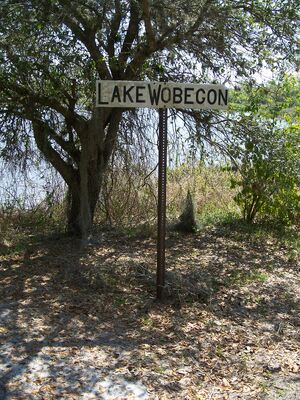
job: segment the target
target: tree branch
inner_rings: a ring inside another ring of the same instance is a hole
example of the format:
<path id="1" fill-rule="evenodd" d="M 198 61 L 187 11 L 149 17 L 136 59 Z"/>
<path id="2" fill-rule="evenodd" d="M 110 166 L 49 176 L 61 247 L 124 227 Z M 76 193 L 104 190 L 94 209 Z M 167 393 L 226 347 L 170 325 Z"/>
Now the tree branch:
<path id="1" fill-rule="evenodd" d="M 141 0 L 142 10 L 143 12 L 142 17 L 144 21 L 145 25 L 147 43 L 150 49 L 152 48 L 155 49 L 156 45 L 156 40 L 155 35 L 153 31 L 151 20 L 150 11 L 149 1 L 147 0 Z"/>
<path id="2" fill-rule="evenodd" d="M 95 63 L 95 65 L 101 79 L 111 79 L 111 74 L 106 64 L 104 55 L 100 51 L 96 44 L 95 39 L 95 34 L 93 30 L 87 28 L 84 30 L 81 29 L 72 18 L 68 15 L 64 15 L 63 21 L 67 27 L 71 30 L 78 40 L 85 46 L 89 53 L 92 59 Z"/>
<path id="3" fill-rule="evenodd" d="M 62 13 L 62 21 L 71 31 L 74 35 L 85 47 L 88 51 L 93 61 L 95 62 L 96 68 L 101 79 L 111 79 L 111 74 L 106 64 L 104 55 L 101 52 L 96 44 L 95 36 L 98 26 L 89 23 L 80 13 L 73 4 L 66 0 L 60 0 L 59 3 L 62 8 L 62 10 L 59 6 L 51 5 L 53 10 L 57 13 Z M 79 26 L 82 25 L 83 29 Z M 77 20 L 79 24 L 76 22 Z"/>
<path id="4" fill-rule="evenodd" d="M 65 140 L 52 129 L 49 126 L 49 134 L 62 149 L 72 158 L 77 165 L 78 166 L 80 162 L 80 151 L 77 149 L 72 141 L 67 141 Z"/>
<path id="5" fill-rule="evenodd" d="M 140 22 L 138 9 L 135 1 L 131 1 L 130 4 L 130 18 L 126 34 L 123 43 L 121 51 L 119 55 L 119 63 L 120 67 L 124 70 L 124 67 L 130 55 L 131 49 L 132 51 L 132 45 L 134 41 L 138 36 L 139 26 L 139 22 Z"/>
<path id="6" fill-rule="evenodd" d="M 8 82 L 10 83 L 4 83 L 4 85 L 8 91 L 13 91 L 18 95 L 19 99 L 23 97 L 28 101 L 39 105 L 49 107 L 61 114 L 66 120 L 71 125 L 72 125 L 79 135 L 86 129 L 87 124 L 85 120 L 79 115 L 75 111 L 71 111 L 70 108 L 66 107 L 59 102 L 56 98 L 36 93 L 32 91 L 28 88 L 23 86 L 16 83 Z"/>
<path id="7" fill-rule="evenodd" d="M 119 126 L 122 116 L 122 110 L 120 109 L 114 109 L 113 115 L 111 115 L 110 123 L 107 129 L 107 132 L 106 137 L 104 143 L 104 162 L 106 166 L 108 163 L 118 135 L 118 130 Z"/>
<path id="8" fill-rule="evenodd" d="M 33 126 L 33 131 L 37 146 L 42 153 L 46 158 L 61 175 L 70 188 L 72 188 L 77 180 L 77 173 L 75 169 L 71 165 L 67 164 L 53 148 L 50 143 L 48 139 L 48 135 L 52 136 L 51 135 L 51 129 L 44 121 L 34 118 L 32 122 Z"/>
<path id="9" fill-rule="evenodd" d="M 115 45 L 116 39 L 121 22 L 122 18 L 122 12 L 121 7 L 120 0 L 115 0 L 115 13 L 113 19 L 111 23 L 111 29 L 110 34 L 107 41 L 107 50 L 109 57 L 114 57 L 115 55 Z"/>

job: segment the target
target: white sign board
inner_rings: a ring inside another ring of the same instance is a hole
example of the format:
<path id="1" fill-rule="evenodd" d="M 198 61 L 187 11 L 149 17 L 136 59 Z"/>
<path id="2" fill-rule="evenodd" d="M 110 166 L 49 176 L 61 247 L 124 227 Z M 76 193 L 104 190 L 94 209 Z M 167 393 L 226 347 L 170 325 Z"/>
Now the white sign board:
<path id="1" fill-rule="evenodd" d="M 228 101 L 228 90 L 223 85 L 211 84 L 195 84 L 185 83 L 163 82 L 129 81 L 120 81 L 98 80 L 96 88 L 96 107 L 103 107 L 138 108 L 170 108 L 193 109 L 223 109 L 227 107 Z"/>

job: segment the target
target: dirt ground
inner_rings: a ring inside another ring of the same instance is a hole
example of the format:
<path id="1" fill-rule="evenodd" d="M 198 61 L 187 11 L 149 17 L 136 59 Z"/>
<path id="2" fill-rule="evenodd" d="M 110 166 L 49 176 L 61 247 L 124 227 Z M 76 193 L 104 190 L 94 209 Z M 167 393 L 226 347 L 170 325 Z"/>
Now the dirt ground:
<path id="1" fill-rule="evenodd" d="M 299 257 L 278 241 L 266 235 L 256 236 L 242 231 L 218 228 L 208 228 L 194 235 L 170 234 L 167 240 L 167 280 L 164 303 L 157 303 L 155 297 L 156 239 L 132 239 L 111 233 L 98 233 L 84 251 L 78 241 L 65 238 L 28 239 L 25 246 L 14 250 L 8 248 L 1 257 L 0 276 L 0 399 L 199 399 L 237 399 L 300 400 L 300 273 Z"/>

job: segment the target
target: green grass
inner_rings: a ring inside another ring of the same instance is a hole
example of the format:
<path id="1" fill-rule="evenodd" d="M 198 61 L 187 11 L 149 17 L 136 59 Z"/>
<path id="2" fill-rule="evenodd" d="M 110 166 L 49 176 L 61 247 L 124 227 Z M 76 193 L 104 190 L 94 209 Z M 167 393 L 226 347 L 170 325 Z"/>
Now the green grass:
<path id="1" fill-rule="evenodd" d="M 258 271 L 253 271 L 233 270 L 230 275 L 227 275 L 224 281 L 224 285 L 228 287 L 234 285 L 240 286 L 244 286 L 253 283 L 263 283 L 267 281 L 268 280 L 268 276 L 269 275 L 264 272 Z"/>
<path id="2" fill-rule="evenodd" d="M 226 225 L 233 224 L 240 219 L 240 215 L 237 209 L 233 208 L 235 207 L 229 208 L 204 207 L 200 214 L 197 214 L 197 219 L 199 223 L 200 227 L 205 227 L 222 225 Z"/>
<path id="3" fill-rule="evenodd" d="M 234 236 L 236 240 L 240 240 L 242 241 L 246 239 L 258 240 L 263 239 L 270 239 L 274 240 L 290 249 L 291 254 L 300 254 L 300 228 L 296 226 L 287 226 L 271 223 L 267 221 L 262 221 L 250 224 L 242 219 L 236 211 L 229 211 L 216 209 L 211 212 L 206 212 L 199 217 L 200 221 L 202 221 L 204 226 L 213 225 L 225 231 L 224 232 Z"/>
<path id="4" fill-rule="evenodd" d="M 289 254 L 291 259 L 295 258 L 300 257 L 300 229 L 294 228 L 295 229 L 289 228 L 291 229 L 286 229 L 282 238 L 283 243 L 289 248 Z"/>

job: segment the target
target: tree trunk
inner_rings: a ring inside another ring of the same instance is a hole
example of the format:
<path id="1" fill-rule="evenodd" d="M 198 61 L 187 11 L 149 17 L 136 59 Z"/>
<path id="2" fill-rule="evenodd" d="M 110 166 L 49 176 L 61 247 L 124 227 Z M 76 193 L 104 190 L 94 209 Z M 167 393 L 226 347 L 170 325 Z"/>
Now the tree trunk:
<path id="1" fill-rule="evenodd" d="M 83 166 L 81 166 L 81 171 L 79 182 L 75 184 L 72 189 L 69 188 L 68 198 L 67 223 L 67 230 L 70 235 L 78 236 L 85 240 L 86 240 L 90 232 L 93 222 L 93 220 L 97 203 L 102 187 L 102 179 L 98 175 L 102 176 L 105 171 L 104 170 L 100 171 L 94 170 L 89 171 L 87 170 L 83 170 Z"/>
<path id="2" fill-rule="evenodd" d="M 81 157 L 81 160 L 78 181 L 74 182 L 71 188 L 69 185 L 68 194 L 67 225 L 68 234 L 80 237 L 84 240 L 88 238 L 93 222 L 96 207 L 102 187 L 102 177 L 106 169 L 104 165 L 101 167 L 95 168 L 89 164 L 87 157 Z"/>
<path id="3" fill-rule="evenodd" d="M 67 199 L 67 230 L 70 235 L 80 236 L 80 218 L 79 220 L 80 212 L 80 196 L 79 191 L 73 190 L 72 192 L 69 188 L 68 190 Z"/>
<path id="4" fill-rule="evenodd" d="M 94 215 L 97 203 L 102 189 L 103 177 L 106 172 L 107 168 L 115 143 L 122 114 L 119 110 L 113 114 L 113 118 L 105 132 L 103 127 L 105 124 L 103 110 L 96 110 L 95 114 L 89 125 L 89 128 L 85 136 L 81 138 L 81 150 L 78 174 L 78 179 L 73 181 L 71 186 L 69 183 L 70 199 L 68 214 L 68 232 L 73 235 L 80 236 L 85 242 L 88 238 L 93 224 Z"/>
<path id="5" fill-rule="evenodd" d="M 80 148 L 76 146 L 73 141 L 66 141 L 62 138 L 51 128 L 40 119 L 34 120 L 33 126 L 34 136 L 38 147 L 45 157 L 61 175 L 67 184 L 69 189 L 68 220 L 68 224 L 67 229 L 70 234 L 80 236 L 84 241 L 87 239 L 92 227 L 95 209 L 102 187 L 103 177 L 106 172 L 109 161 L 116 142 L 117 136 L 122 115 L 122 109 L 105 109 L 95 108 L 91 119 L 87 122 L 81 122 L 77 128 L 77 136 L 80 141 Z M 60 145 L 63 151 L 69 155 L 71 161 L 67 162 L 61 155 L 52 145 L 50 138 L 54 138 L 56 144 Z"/>

